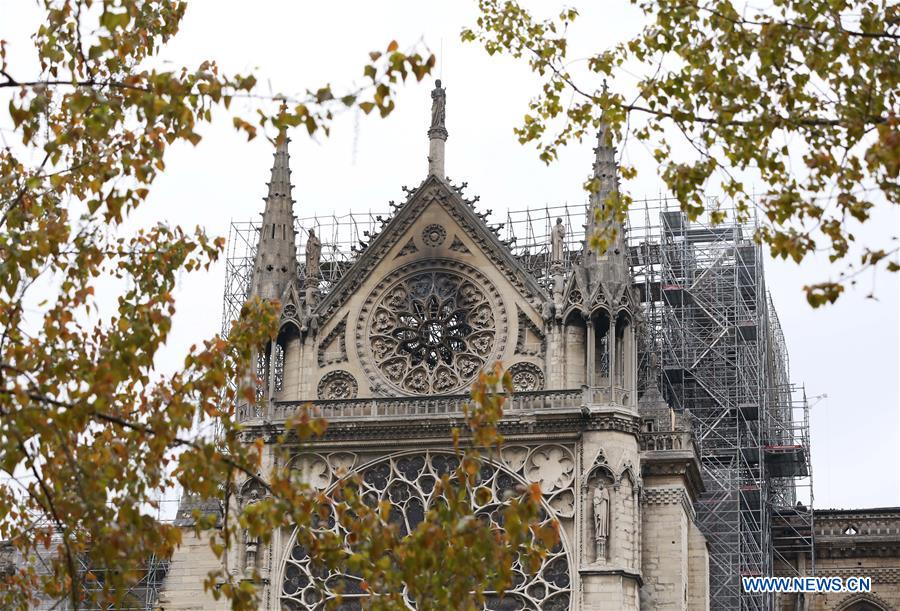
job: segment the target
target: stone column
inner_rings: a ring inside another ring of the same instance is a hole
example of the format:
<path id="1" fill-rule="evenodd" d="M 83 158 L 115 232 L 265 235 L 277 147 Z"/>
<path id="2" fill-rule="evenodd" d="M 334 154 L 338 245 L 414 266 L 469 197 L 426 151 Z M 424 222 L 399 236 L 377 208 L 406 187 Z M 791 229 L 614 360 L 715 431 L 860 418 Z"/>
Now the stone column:
<path id="1" fill-rule="evenodd" d="M 579 577 L 581 584 L 581 599 L 578 608 L 584 611 L 638 611 L 640 589 L 642 581 L 634 545 L 628 545 L 633 534 L 633 507 L 622 499 L 622 493 L 631 496 L 630 486 L 621 487 L 621 465 L 625 463 L 638 464 L 637 424 L 629 414 L 612 405 L 590 405 L 590 424 L 582 439 L 583 464 L 580 484 L 579 555 Z M 599 478 L 608 478 L 610 482 L 610 512 L 605 557 L 597 559 L 596 527 L 592 513 L 592 499 L 594 487 Z M 598 454 L 605 464 L 603 456 L 611 458 L 609 465 L 599 466 Z"/>
<path id="2" fill-rule="evenodd" d="M 592 317 L 586 317 L 586 329 L 587 345 L 585 363 L 585 383 L 592 388 L 596 385 L 595 373 L 596 345 L 596 340 L 595 329 Z"/>

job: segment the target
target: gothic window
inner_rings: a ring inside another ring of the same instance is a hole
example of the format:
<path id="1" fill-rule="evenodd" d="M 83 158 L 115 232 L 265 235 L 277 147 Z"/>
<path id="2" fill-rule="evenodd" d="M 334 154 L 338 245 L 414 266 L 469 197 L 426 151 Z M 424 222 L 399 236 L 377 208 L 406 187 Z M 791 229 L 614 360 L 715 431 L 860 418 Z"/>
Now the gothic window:
<path id="1" fill-rule="evenodd" d="M 270 354 L 270 346 L 266 345 L 265 347 L 257 351 L 256 356 L 256 375 L 257 379 L 256 390 L 256 399 L 257 409 L 265 400 L 267 394 L 266 391 L 268 383 L 269 360 Z"/>
<path id="2" fill-rule="evenodd" d="M 279 342 L 273 345 L 273 389 L 276 394 L 283 390 L 284 380 L 284 357 L 285 353 L 284 348 Z"/>
<path id="3" fill-rule="evenodd" d="M 383 283 L 376 291 L 364 335 L 369 341 L 359 348 L 364 359 L 371 358 L 378 374 L 394 389 L 409 394 L 445 394 L 463 390 L 495 355 L 499 330 L 505 325 L 500 312 L 499 295 L 486 278 L 471 270 L 476 277 L 447 269 L 414 271 L 389 284 Z"/>
<path id="4" fill-rule="evenodd" d="M 435 484 L 441 476 L 456 469 L 459 460 L 451 453 L 427 452 L 420 454 L 405 454 L 381 460 L 362 469 L 360 473 L 363 487 L 363 497 L 373 502 L 386 501 L 392 505 L 391 518 L 404 534 L 413 530 L 422 522 L 430 506 L 436 501 Z M 284 564 L 281 592 L 281 608 L 296 611 L 315 608 L 336 598 L 338 589 L 342 589 L 342 603 L 335 608 L 346 610 L 362 609 L 365 595 L 357 578 L 328 572 L 313 565 L 305 549 L 294 540 Z M 502 599 L 494 593 L 487 593 L 486 609 L 564 611 L 570 608 L 571 590 L 570 567 L 563 545 L 558 545 L 545 558 L 540 569 L 534 573 L 528 573 L 517 563 L 514 567 L 514 583 Z M 476 513 L 501 528 L 500 511 L 507 493 L 522 483 L 516 475 L 485 462 L 479 475 L 479 484 L 491 490 L 491 496 L 485 504 L 476 508 Z M 332 519 L 322 527 L 341 531 L 341 527 Z M 407 600 L 408 609 L 416 609 L 413 601 Z"/>
<path id="5" fill-rule="evenodd" d="M 609 369 L 610 365 L 610 320 L 607 312 L 601 311 L 593 315 L 594 347 L 594 363 L 593 378 L 590 382 L 590 386 L 607 386 L 609 383 L 610 373 Z"/>
<path id="6" fill-rule="evenodd" d="M 631 328 L 631 322 L 628 316 L 623 312 L 617 316 L 615 327 L 615 348 L 616 352 L 615 365 L 615 386 L 620 387 L 628 387 L 632 384 L 630 368 L 633 351 L 633 332 Z"/>

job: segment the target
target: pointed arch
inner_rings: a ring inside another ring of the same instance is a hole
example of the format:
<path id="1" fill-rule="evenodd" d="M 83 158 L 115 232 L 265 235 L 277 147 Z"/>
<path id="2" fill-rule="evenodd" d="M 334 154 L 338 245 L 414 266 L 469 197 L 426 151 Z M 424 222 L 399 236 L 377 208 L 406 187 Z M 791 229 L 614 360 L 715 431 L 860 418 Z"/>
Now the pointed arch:
<path id="1" fill-rule="evenodd" d="M 890 611 L 891 607 L 884 601 L 878 597 L 870 593 L 861 593 L 852 595 L 845 599 L 836 607 L 837 611 Z"/>

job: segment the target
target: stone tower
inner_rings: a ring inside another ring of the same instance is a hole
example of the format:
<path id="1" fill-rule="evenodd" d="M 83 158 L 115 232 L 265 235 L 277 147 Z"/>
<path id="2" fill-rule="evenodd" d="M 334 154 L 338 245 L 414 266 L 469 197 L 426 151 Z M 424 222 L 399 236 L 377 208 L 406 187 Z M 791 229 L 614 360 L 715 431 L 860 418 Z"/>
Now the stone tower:
<path id="1" fill-rule="evenodd" d="M 692 503 L 699 490 L 698 465 L 689 425 L 672 415 L 658 394 L 643 401 L 638 398 L 636 327 L 641 324 L 640 308 L 627 265 L 623 225 L 605 253 L 566 246 L 564 226 L 557 224 L 547 248 L 548 274 L 540 279 L 527 270 L 470 201 L 445 177 L 446 91 L 439 82 L 433 92 L 427 176 L 394 211 L 332 283 L 326 283 L 319 273 L 333 262 L 322 260 L 318 238 L 305 249 L 305 261 L 296 266 L 286 139 L 278 145 L 252 284 L 254 294 L 282 299 L 282 329 L 259 365 L 266 384 L 261 410 L 239 410 L 249 439 L 263 438 L 272 464 L 274 431 L 305 402 L 312 402 L 330 422 L 326 437 L 312 447 L 290 448 L 292 462 L 314 487 L 327 491 L 343 473 L 358 472 L 371 494 L 387 500 L 394 485 L 407 491 L 395 504 L 407 528 L 414 528 L 428 507 L 435 478 L 455 466 L 450 433 L 460 421 L 469 386 L 481 369 L 500 359 L 511 373 L 514 389 L 499 429 L 506 440 L 499 457 L 487 463 L 481 474 L 494 495 L 483 511 L 502 503 L 505 491 L 524 483 L 539 483 L 547 515 L 560 522 L 563 539 L 535 575 L 519 570 L 516 586 L 502 598 L 490 595 L 488 608 L 563 610 L 705 609 L 705 547 L 693 524 Z M 233 566 L 260 570 L 266 609 L 308 609 L 317 599 L 308 558 L 286 529 L 265 548 L 249 537 L 235 553 Z M 618 190 L 615 150 L 605 126 L 599 132 L 592 177 L 600 187 L 584 209 L 588 234 L 594 229 L 593 209 Z M 347 610 L 358 608 L 360 593 L 348 589 L 343 596 Z M 262 493 L 246 486 L 237 502 L 250 503 Z"/>

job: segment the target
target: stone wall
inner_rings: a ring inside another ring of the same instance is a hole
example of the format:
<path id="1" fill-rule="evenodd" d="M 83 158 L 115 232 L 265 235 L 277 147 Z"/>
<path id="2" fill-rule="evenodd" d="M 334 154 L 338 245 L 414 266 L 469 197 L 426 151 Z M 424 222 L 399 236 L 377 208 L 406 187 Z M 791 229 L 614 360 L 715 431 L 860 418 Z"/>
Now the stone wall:
<path id="1" fill-rule="evenodd" d="M 691 521 L 682 502 L 683 489 L 676 487 L 645 488 L 643 506 L 643 568 L 642 609 L 687 609 L 689 582 L 689 548 Z"/>
<path id="2" fill-rule="evenodd" d="M 229 605 L 223 600 L 216 601 L 210 592 L 204 591 L 203 583 L 209 572 L 221 568 L 221 562 L 215 556 L 210 548 L 208 540 L 204 537 L 198 538 L 191 529 L 184 528 L 182 545 L 175 552 L 170 562 L 169 571 L 160 595 L 158 607 L 161 611 L 178 610 L 195 610 L 212 611 L 229 609 Z"/>
<path id="3" fill-rule="evenodd" d="M 837 610 L 842 611 L 872 610 L 895 611 L 900 610 L 900 507 L 851 510 L 818 510 L 814 512 L 815 524 L 815 575 L 819 577 L 870 577 L 872 582 L 872 592 L 867 594 L 840 593 L 806 595 L 805 607 L 799 607 L 795 595 L 782 595 L 778 597 L 778 608 L 787 611 L 803 608 L 809 611 Z M 776 573 L 782 575 L 808 575 L 809 558 L 793 556 L 789 565 L 782 564 L 776 567 Z"/>

